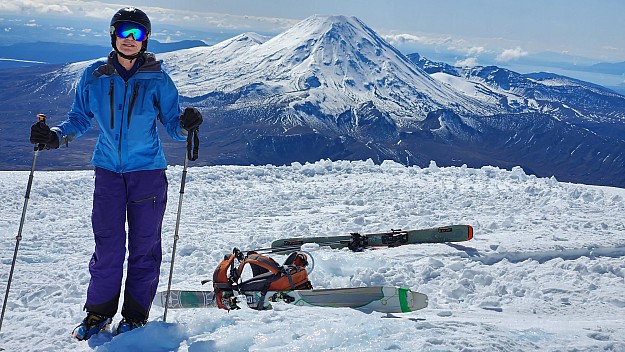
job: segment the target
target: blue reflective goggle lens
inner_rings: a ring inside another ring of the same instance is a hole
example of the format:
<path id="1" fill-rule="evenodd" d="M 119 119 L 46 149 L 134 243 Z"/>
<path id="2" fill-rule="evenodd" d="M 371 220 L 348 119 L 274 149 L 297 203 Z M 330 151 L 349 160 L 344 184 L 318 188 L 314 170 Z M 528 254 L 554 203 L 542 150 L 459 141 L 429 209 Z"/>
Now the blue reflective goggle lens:
<path id="1" fill-rule="evenodd" d="M 135 41 L 144 41 L 147 37 L 147 31 L 145 27 L 139 24 L 131 22 L 120 22 L 115 25 L 115 33 L 117 37 L 122 38 L 128 38 L 131 34 Z"/>

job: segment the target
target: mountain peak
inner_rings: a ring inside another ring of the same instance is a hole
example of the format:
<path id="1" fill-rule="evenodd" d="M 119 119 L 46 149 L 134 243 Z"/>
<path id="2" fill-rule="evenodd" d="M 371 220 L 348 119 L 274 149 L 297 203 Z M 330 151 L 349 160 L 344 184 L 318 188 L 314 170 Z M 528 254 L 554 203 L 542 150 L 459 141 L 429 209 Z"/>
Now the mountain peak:
<path id="1" fill-rule="evenodd" d="M 356 17 L 314 15 L 305 19 L 286 31 L 266 41 L 258 40 L 248 34 L 238 36 L 209 48 L 198 49 L 194 54 L 205 52 L 205 56 L 198 55 L 175 58 L 164 62 L 186 62 L 185 66 L 194 67 L 201 75 L 189 74 L 188 69 L 181 67 L 182 71 L 169 70 L 180 82 L 179 88 L 182 95 L 192 98 L 213 92 L 234 93 L 239 103 L 246 104 L 249 99 L 256 101 L 262 97 L 274 101 L 281 100 L 296 110 L 291 114 L 311 118 L 311 113 L 297 108 L 309 104 L 320 107 L 321 115 L 336 117 L 370 101 L 379 111 L 386 111 L 392 119 L 402 119 L 408 123 L 422 121 L 431 110 L 448 108 L 456 111 L 485 112 L 488 107 L 435 80 L 407 58 Z M 298 103 L 286 103 L 294 100 L 296 94 Z"/>
<path id="2" fill-rule="evenodd" d="M 362 38 L 372 38 L 377 37 L 374 41 L 378 41 L 379 38 L 376 33 L 365 24 L 357 18 L 352 16 L 334 15 L 314 15 L 305 19 L 286 31 L 274 38 L 280 40 L 285 37 L 290 38 L 311 38 L 320 39 L 325 38 L 338 40 L 341 39 L 348 41 L 358 41 Z"/>
<path id="3" fill-rule="evenodd" d="M 357 26 L 364 25 L 360 20 L 355 17 L 351 16 L 337 15 L 321 15 L 317 14 L 308 17 L 295 25 L 292 29 L 299 27 L 303 27 L 310 28 L 312 27 L 327 28 L 334 26 L 347 25 Z"/>

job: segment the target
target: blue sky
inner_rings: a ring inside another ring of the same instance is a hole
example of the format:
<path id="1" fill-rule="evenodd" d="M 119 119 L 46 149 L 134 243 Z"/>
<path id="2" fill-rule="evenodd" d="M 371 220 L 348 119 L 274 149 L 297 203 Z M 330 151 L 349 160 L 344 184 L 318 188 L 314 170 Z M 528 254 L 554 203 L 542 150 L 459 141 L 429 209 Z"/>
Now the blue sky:
<path id="1" fill-rule="evenodd" d="M 524 51 L 548 51 L 563 52 L 606 60 L 625 61 L 625 37 L 622 23 L 625 12 L 625 1 L 619 0 L 426 0 L 317 0 L 311 1 L 275 0 L 264 1 L 252 0 L 229 1 L 176 1 L 176 7 L 202 11 L 218 12 L 231 14 L 302 19 L 312 14 L 345 15 L 354 15 L 381 33 L 409 34 L 434 40 L 444 38 L 457 41 L 465 41 L 467 46 L 480 47 L 490 50 L 501 50 L 520 48 Z M 134 1 L 138 4 L 168 7 L 172 1 Z"/>
<path id="2" fill-rule="evenodd" d="M 590 58 L 598 61 L 617 62 L 625 61 L 625 37 L 621 18 L 625 12 L 625 1 L 619 0 L 422 0 L 263 0 L 232 0 L 226 1 L 204 0 L 138 0 L 125 3 L 145 9 L 156 24 L 176 24 L 184 28 L 203 30 L 253 31 L 268 33 L 281 32 L 296 22 L 313 14 L 342 15 L 356 16 L 401 49 L 409 51 L 411 45 L 416 49 L 428 45 L 439 50 L 451 50 L 457 53 L 459 60 L 478 59 L 480 54 L 489 53 L 503 62 L 532 54 L 546 51 Z M 0 3 L 0 15 L 5 16 L 15 14 L 30 16 L 62 17 L 75 16 L 103 21 L 109 18 L 115 10 L 123 5 L 98 1 L 52 0 L 11 0 Z"/>

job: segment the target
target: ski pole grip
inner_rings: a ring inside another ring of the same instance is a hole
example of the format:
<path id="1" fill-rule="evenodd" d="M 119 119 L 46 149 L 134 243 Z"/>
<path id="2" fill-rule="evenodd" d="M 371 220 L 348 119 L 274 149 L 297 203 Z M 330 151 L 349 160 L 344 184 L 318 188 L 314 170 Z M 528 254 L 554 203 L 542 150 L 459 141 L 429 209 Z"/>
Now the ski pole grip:
<path id="1" fill-rule="evenodd" d="M 39 113 L 38 115 L 37 113 L 38 123 L 42 127 L 46 125 L 46 120 L 47 116 L 44 114 Z"/>
<path id="2" fill-rule="evenodd" d="M 38 124 L 45 126 L 46 124 L 46 117 L 48 117 L 44 114 L 40 113 L 36 115 L 39 121 Z M 40 151 L 44 149 L 46 145 L 44 144 L 38 144 L 38 145 L 34 147 L 35 151 Z"/>

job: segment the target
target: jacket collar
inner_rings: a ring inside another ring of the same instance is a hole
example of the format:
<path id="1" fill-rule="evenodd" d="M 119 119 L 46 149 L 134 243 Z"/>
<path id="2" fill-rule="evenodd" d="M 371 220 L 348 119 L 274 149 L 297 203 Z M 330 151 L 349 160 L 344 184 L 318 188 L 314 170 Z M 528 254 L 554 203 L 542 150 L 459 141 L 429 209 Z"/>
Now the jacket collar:
<path id="1" fill-rule="evenodd" d="M 161 62 L 157 60 L 153 53 L 144 53 L 142 56 L 144 63 L 138 68 L 137 72 L 161 72 Z M 117 55 L 115 51 L 112 51 L 107 58 L 107 62 L 100 66 L 93 72 L 96 77 L 107 76 L 111 76 L 117 73 L 115 67 L 113 63 L 114 57 Z"/>

